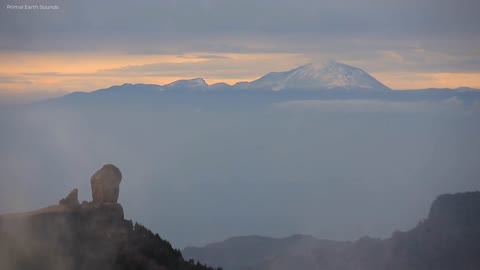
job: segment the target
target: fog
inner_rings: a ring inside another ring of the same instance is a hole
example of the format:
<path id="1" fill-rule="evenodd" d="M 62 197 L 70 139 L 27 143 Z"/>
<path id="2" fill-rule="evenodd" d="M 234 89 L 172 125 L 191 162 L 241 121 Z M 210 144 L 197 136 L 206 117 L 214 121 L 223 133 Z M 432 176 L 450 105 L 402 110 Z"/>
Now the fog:
<path id="1" fill-rule="evenodd" d="M 298 108 L 298 104 L 279 104 L 259 109 L 213 109 L 191 110 L 149 107 L 144 109 L 121 107 L 116 109 L 96 107 L 76 109 L 31 107 L 0 108 L 0 213 L 32 210 L 58 203 L 72 188 L 79 188 L 80 200 L 91 200 L 90 177 L 104 163 L 113 163 L 121 169 L 123 176 L 119 201 L 124 207 L 126 218 L 142 223 L 179 248 L 189 245 L 202 245 L 234 236 L 254 234 L 278 237 L 301 233 L 334 240 L 353 240 L 365 235 L 386 237 L 396 230 L 408 230 L 427 215 L 430 204 L 438 194 L 479 189 L 480 130 L 478 110 L 460 110 L 462 105 L 438 104 L 426 110 L 415 110 L 420 104 L 403 107 L 383 104 L 376 110 L 362 110 L 373 105 L 358 103 L 355 110 L 343 110 L 341 105 L 332 100 L 327 110 L 315 110 L 310 103 L 307 109 Z M 445 106 L 455 107 L 445 110 Z"/>

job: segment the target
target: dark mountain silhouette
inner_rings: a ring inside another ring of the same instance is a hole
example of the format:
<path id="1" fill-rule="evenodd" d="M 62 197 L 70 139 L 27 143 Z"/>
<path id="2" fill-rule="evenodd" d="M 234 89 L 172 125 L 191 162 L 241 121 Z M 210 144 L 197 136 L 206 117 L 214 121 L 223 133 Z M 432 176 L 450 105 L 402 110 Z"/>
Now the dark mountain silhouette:
<path id="1" fill-rule="evenodd" d="M 441 195 L 433 202 L 428 218 L 421 222 L 412 230 L 405 232 L 395 232 L 390 238 L 382 240 L 365 237 L 353 242 L 337 242 L 325 240 L 319 240 L 313 237 L 299 235 L 281 239 L 256 236 L 236 237 L 219 243 L 211 244 L 201 248 L 188 247 L 183 250 L 183 254 L 188 258 L 201 260 L 211 265 L 222 266 L 227 270 L 266 270 L 271 269 L 280 270 L 284 269 L 361 270 L 384 270 L 388 269 L 409 270 L 469 270 L 480 269 L 480 192 L 470 192 L 450 195 Z"/>
<path id="2" fill-rule="evenodd" d="M 225 269 L 316 269 L 317 261 L 317 255 L 314 251 L 324 248 L 332 251 L 340 249 L 344 249 L 351 244 L 348 242 L 339 242 L 327 240 L 320 240 L 311 236 L 303 235 L 295 235 L 285 238 L 279 239 L 261 236 L 253 236 L 235 237 L 219 243 L 210 244 L 202 248 L 188 247 L 181 252 L 188 258 L 201 258 L 206 261 L 210 261 L 214 265 L 220 265 Z"/>
<path id="3" fill-rule="evenodd" d="M 106 165 L 92 177 L 92 184 L 93 202 L 78 203 L 78 191 L 74 190 L 64 199 L 60 200 L 59 204 L 27 213 L 0 215 L 0 269 L 5 270 L 116 270 L 215 270 L 197 262 L 184 260 L 180 251 L 172 247 L 170 243 L 141 225 L 124 219 L 122 206 L 117 203 L 121 173 L 114 165 Z"/>

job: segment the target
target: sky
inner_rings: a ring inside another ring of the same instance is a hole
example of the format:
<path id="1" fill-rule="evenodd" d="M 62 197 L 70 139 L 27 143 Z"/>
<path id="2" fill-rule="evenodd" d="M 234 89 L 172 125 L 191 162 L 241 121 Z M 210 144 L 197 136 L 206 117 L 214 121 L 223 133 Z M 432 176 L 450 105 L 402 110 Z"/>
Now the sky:
<path id="1" fill-rule="evenodd" d="M 345 0 L 328 1 L 310 0 L 246 0 L 240 1 L 218 0 L 107 0 L 103 1 L 41 0 L 4 0 L 0 10 L 0 97 L 42 97 L 77 91 L 89 91 L 124 83 L 146 83 L 165 84 L 178 79 L 204 77 L 208 83 L 250 81 L 272 71 L 285 71 L 316 60 L 332 59 L 364 69 L 389 87 L 400 90 L 436 87 L 480 87 L 480 18 L 478 14 L 480 4 L 479 0 L 365 0 L 361 1 Z M 57 10 L 30 9 L 18 10 L 11 7 L 25 5 L 57 5 Z"/>

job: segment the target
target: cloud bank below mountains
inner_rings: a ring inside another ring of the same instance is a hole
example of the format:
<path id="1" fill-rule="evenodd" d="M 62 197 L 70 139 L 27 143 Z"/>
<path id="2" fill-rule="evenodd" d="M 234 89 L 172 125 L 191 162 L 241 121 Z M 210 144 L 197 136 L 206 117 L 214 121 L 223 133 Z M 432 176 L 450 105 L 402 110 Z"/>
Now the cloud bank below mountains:
<path id="1" fill-rule="evenodd" d="M 297 111 L 311 111 L 337 113 L 421 113 L 444 114 L 469 114 L 480 113 L 480 103 L 477 101 L 472 104 L 466 104 L 457 97 L 454 97 L 443 100 L 437 101 L 396 101 L 374 100 L 363 100 L 359 99 L 343 100 L 299 100 L 283 102 L 274 104 L 275 108 L 279 109 Z"/>

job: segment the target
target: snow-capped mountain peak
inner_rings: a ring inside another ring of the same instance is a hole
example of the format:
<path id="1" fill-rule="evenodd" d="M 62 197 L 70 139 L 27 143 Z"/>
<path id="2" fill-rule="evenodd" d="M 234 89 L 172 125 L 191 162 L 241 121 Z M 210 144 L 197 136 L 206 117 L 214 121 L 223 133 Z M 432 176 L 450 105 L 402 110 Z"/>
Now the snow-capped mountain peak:
<path id="1" fill-rule="evenodd" d="M 273 72 L 266 75 L 253 82 L 247 84 L 243 84 L 242 87 L 252 89 L 269 89 L 273 90 L 294 89 L 302 89 L 315 90 L 339 88 L 356 89 L 381 90 L 388 90 L 390 89 L 378 81 L 366 72 L 358 68 L 330 60 L 327 61 L 317 62 L 304 65 L 289 71 L 281 72 Z"/>
<path id="2" fill-rule="evenodd" d="M 203 78 L 196 78 L 192 79 L 178 80 L 169 84 L 162 86 L 167 89 L 174 88 L 193 89 L 191 88 L 198 89 L 208 88 L 208 85 Z"/>

